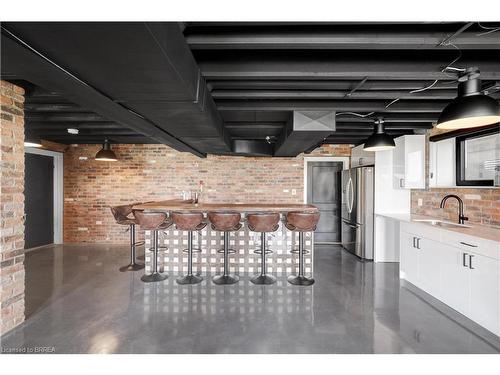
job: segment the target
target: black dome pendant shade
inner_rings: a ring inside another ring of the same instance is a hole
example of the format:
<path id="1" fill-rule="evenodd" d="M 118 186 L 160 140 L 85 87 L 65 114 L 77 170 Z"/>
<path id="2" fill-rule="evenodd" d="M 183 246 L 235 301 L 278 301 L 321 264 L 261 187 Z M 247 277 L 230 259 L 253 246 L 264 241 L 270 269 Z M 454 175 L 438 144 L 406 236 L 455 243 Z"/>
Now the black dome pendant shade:
<path id="1" fill-rule="evenodd" d="M 117 158 L 115 154 L 111 149 L 111 147 L 108 140 L 106 139 L 103 144 L 103 146 L 101 150 L 96 154 L 95 159 L 95 160 L 102 161 L 117 161 Z"/>
<path id="2" fill-rule="evenodd" d="M 395 143 L 392 137 L 385 132 L 384 122 L 381 118 L 375 122 L 374 133 L 365 141 L 363 149 L 366 151 L 380 151 L 387 150 L 391 149 L 395 147 Z"/>
<path id="3" fill-rule="evenodd" d="M 471 69 L 466 74 L 459 78 L 458 95 L 452 102 L 445 107 L 441 114 L 437 123 L 436 127 L 440 129 L 458 129 L 471 128 L 494 124 L 500 122 L 500 107 L 497 101 L 481 92 L 481 81 L 478 77 L 480 72 L 476 69 Z"/>

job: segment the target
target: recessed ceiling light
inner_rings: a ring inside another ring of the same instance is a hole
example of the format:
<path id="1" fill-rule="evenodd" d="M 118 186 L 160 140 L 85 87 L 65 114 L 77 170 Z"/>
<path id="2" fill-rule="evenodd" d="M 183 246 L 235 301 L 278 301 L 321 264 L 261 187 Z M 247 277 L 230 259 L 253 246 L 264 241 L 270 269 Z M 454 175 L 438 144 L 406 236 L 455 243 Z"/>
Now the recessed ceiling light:
<path id="1" fill-rule="evenodd" d="M 68 128 L 67 131 L 70 134 L 78 135 L 79 134 L 79 130 L 75 128 Z"/>

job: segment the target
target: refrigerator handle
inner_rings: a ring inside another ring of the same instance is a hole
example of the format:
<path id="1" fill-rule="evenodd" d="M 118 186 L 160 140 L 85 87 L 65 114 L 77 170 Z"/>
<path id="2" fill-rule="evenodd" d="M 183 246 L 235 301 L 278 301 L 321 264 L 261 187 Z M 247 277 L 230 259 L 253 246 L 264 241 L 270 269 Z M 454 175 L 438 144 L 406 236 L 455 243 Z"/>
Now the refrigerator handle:
<path id="1" fill-rule="evenodd" d="M 350 187 L 351 191 L 349 195 L 350 201 L 350 207 L 349 212 L 352 213 L 353 206 L 354 200 L 354 193 L 352 179 L 350 179 Z"/>
<path id="2" fill-rule="evenodd" d="M 349 179 L 347 183 L 346 190 L 346 202 L 347 208 L 349 213 L 351 213 L 351 210 L 349 202 L 350 202 L 350 189 L 351 179 L 349 176 Z"/>

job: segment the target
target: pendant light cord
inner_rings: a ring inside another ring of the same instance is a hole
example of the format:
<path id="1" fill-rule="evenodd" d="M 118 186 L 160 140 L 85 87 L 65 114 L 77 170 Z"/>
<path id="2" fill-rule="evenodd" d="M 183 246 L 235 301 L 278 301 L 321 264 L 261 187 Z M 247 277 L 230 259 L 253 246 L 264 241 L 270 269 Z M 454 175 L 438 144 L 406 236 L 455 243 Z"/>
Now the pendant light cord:
<path id="1" fill-rule="evenodd" d="M 453 78 L 449 83 L 453 83 L 457 81 L 456 76 L 446 73 L 449 71 L 453 71 L 458 73 L 462 73 L 466 71 L 466 68 L 453 67 L 453 65 L 462 58 L 462 52 L 459 47 L 452 43 L 448 36 L 447 38 L 442 41 L 445 41 L 438 44 L 439 47 L 445 47 L 450 46 L 454 48 L 458 51 L 458 56 L 455 58 L 443 68 L 439 71 L 448 77 Z M 347 115 L 355 116 L 365 118 L 372 116 L 376 112 L 374 111 L 364 114 L 353 112 L 345 111 L 347 112 L 340 112 L 336 113 L 336 116 Z M 489 31 L 477 34 L 475 36 L 481 36 L 500 31 L 500 27 L 488 27 L 484 26 L 479 22 L 477 22 L 478 26 L 485 30 Z M 420 93 L 430 89 L 436 85 L 440 81 L 437 79 L 430 84 L 424 87 L 410 91 L 409 90 L 409 94 Z M 385 109 L 390 107 L 401 99 L 401 96 L 393 100 L 386 105 L 385 104 Z M 367 80 L 366 76 L 363 83 Z"/>

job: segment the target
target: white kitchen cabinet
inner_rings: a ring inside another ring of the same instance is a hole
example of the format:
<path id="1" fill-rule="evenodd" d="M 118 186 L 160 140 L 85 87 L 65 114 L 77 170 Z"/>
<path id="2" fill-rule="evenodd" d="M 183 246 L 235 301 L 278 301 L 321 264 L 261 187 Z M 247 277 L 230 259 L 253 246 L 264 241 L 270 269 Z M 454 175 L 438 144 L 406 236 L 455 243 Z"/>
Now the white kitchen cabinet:
<path id="1" fill-rule="evenodd" d="M 500 261 L 484 256 L 476 254 L 469 254 L 470 297 L 469 317 L 481 325 L 493 332 L 497 332 L 500 336 Z"/>
<path id="2" fill-rule="evenodd" d="M 468 259 L 467 256 L 469 255 L 460 249 L 441 243 L 442 253 L 441 274 L 441 278 L 440 282 L 442 287 L 441 299 L 444 303 L 463 314 L 467 316 L 469 313 L 469 302 L 470 298 L 469 281 L 469 274 L 467 266 Z"/>
<path id="3" fill-rule="evenodd" d="M 396 146 L 393 151 L 393 187 L 397 189 L 418 189 L 425 188 L 425 135 L 406 135 L 395 139 Z"/>
<path id="4" fill-rule="evenodd" d="M 442 261 L 441 257 L 442 253 L 441 244 L 435 241 L 425 238 L 418 237 L 416 240 L 416 244 L 418 251 L 418 286 L 425 291 L 437 298 L 441 298 L 441 291 L 442 287 L 441 282 L 441 267 Z"/>
<path id="5" fill-rule="evenodd" d="M 455 164 L 455 138 L 451 138 L 435 142 L 429 142 L 429 187 L 454 187 L 456 183 L 455 173 L 456 169 Z"/>
<path id="6" fill-rule="evenodd" d="M 351 149 L 351 168 L 360 167 L 358 166 L 374 165 L 375 163 L 375 152 L 366 151 L 363 149 L 364 145 L 365 144 L 361 144 Z"/>
<path id="7" fill-rule="evenodd" d="M 401 253 L 400 276 L 500 337 L 500 260 L 498 256 L 498 243 L 487 240 L 473 239 L 468 236 L 442 230 L 425 225 L 414 223 L 402 223 L 401 228 Z"/>
<path id="8" fill-rule="evenodd" d="M 400 256 L 400 271 L 401 277 L 411 282 L 416 285 L 418 284 L 418 250 L 415 246 L 415 236 L 412 234 L 401 231 Z"/>

